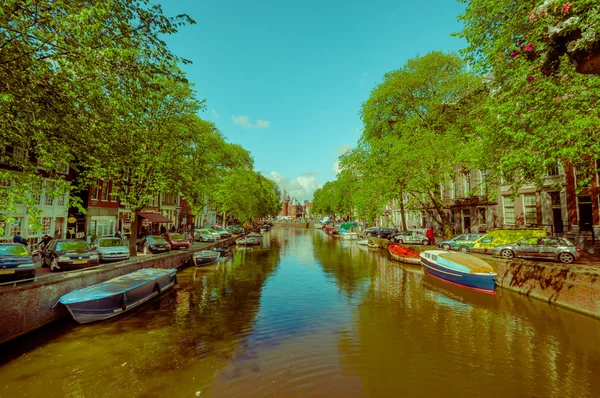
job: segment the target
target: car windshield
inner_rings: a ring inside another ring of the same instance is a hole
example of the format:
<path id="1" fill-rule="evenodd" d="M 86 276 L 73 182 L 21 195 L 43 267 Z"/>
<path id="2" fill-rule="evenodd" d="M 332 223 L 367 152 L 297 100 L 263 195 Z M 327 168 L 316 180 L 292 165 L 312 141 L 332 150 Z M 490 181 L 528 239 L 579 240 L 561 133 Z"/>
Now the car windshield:
<path id="1" fill-rule="evenodd" d="M 207 232 L 212 233 L 216 233 L 216 231 L 212 229 L 207 229 Z"/>
<path id="2" fill-rule="evenodd" d="M 29 254 L 26 248 L 23 246 L 19 244 L 14 244 L 16 245 L 4 245 L 0 246 L 0 256 L 28 256 Z"/>
<path id="3" fill-rule="evenodd" d="M 98 246 L 101 247 L 112 247 L 125 246 L 124 242 L 120 239 L 118 238 L 114 238 L 112 239 L 103 239 L 99 240 L 99 242 Z"/>
<path id="4" fill-rule="evenodd" d="M 62 251 L 83 250 L 90 250 L 90 247 L 87 242 L 83 241 L 66 241 L 62 242 L 58 242 L 56 247 L 57 251 Z"/>
<path id="5" fill-rule="evenodd" d="M 166 242 L 162 237 L 158 236 L 148 236 L 147 239 L 148 242 L 155 243 L 166 243 Z"/>
<path id="6" fill-rule="evenodd" d="M 225 229 L 219 226 L 215 226 L 212 228 L 218 231 L 221 231 Z"/>
<path id="7" fill-rule="evenodd" d="M 173 233 L 168 236 L 172 239 L 183 240 L 185 239 L 183 235 L 179 233 Z"/>

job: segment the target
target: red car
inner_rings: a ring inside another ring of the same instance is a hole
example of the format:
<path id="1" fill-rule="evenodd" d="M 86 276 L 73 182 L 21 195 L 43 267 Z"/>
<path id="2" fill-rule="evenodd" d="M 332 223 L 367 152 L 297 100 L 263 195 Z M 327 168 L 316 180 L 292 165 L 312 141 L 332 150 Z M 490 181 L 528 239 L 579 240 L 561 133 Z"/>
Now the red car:
<path id="1" fill-rule="evenodd" d="M 163 234 L 164 239 L 170 244 L 172 250 L 173 249 L 189 249 L 190 247 L 190 242 L 180 233 L 167 233 Z"/>

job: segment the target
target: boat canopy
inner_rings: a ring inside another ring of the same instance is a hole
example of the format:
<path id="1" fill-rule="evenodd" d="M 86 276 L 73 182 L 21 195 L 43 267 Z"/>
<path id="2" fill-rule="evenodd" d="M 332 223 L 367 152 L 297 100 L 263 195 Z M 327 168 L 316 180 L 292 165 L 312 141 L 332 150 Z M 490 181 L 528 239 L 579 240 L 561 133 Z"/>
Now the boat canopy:
<path id="1" fill-rule="evenodd" d="M 156 213 L 148 213 L 143 212 L 139 213 L 139 216 L 145 219 L 150 221 L 152 223 L 172 223 L 172 221 L 168 218 L 160 214 Z"/>
<path id="2" fill-rule="evenodd" d="M 355 222 L 346 222 L 342 224 L 341 224 L 340 228 L 342 229 L 346 229 L 347 230 L 353 227 L 357 227 L 359 225 Z"/>

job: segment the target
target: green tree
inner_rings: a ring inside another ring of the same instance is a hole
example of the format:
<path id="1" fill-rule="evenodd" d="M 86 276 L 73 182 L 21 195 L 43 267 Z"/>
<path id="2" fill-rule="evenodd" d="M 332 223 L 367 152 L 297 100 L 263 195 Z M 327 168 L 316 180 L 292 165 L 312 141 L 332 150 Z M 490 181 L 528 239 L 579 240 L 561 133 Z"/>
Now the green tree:
<path id="1" fill-rule="evenodd" d="M 375 175 L 386 200 L 405 197 L 409 199 L 407 204 L 410 209 L 424 210 L 448 235 L 450 231 L 449 217 L 445 210 L 442 195 L 442 186 L 454 177 L 456 167 L 461 165 L 467 168 L 474 167 L 481 141 L 473 131 L 473 117 L 479 109 L 476 105 L 480 97 L 487 95 L 483 89 L 481 79 L 467 71 L 464 61 L 458 55 L 433 52 L 424 56 L 411 59 L 401 68 L 386 74 L 382 83 L 374 88 L 369 98 L 363 105 L 361 113 L 364 125 L 362 140 L 366 145 L 370 174 Z"/>
<path id="2" fill-rule="evenodd" d="M 514 190 L 531 181 L 541 185 L 549 167 L 559 164 L 574 164 L 585 171 L 591 169 L 585 159 L 596 159 L 600 150 L 600 116 L 596 109 L 600 99 L 600 80 L 576 73 L 573 65 L 566 61 L 567 55 L 549 54 L 560 34 L 552 35 L 550 28 L 556 28 L 560 19 L 573 16 L 570 12 L 581 13 L 579 21 L 583 24 L 589 24 L 591 15 L 598 17 L 597 3 L 586 0 L 570 2 L 573 7 L 571 11 L 563 12 L 558 2 L 518 2 L 503 0 L 491 2 L 487 0 L 460 0 L 467 4 L 466 11 L 460 18 L 464 25 L 464 30 L 458 34 L 469 43 L 463 52 L 469 63 L 481 74 L 487 74 L 491 94 L 485 103 L 486 117 L 481 120 L 480 136 L 490 169 L 495 169 L 497 178 L 503 174 Z M 587 32 L 590 28 L 597 36 L 600 25 L 582 25 L 573 27 Z M 549 6 L 544 15 L 540 12 L 532 16 L 537 6 Z"/>

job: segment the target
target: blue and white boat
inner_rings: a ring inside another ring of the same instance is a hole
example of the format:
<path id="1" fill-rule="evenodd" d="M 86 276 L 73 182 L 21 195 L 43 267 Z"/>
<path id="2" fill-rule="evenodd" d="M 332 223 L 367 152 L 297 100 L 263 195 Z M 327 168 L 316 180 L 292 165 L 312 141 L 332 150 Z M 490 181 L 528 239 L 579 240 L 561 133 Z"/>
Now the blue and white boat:
<path id="1" fill-rule="evenodd" d="M 146 268 L 94 285 L 67 293 L 60 298 L 59 302 L 65 305 L 76 321 L 82 324 L 111 318 L 130 310 L 159 295 L 176 284 L 176 269 L 168 269 Z"/>
<path id="2" fill-rule="evenodd" d="M 483 260 L 473 255 L 457 252 L 452 252 L 440 250 L 431 250 L 420 253 L 421 264 L 422 264 L 426 273 L 435 278 L 451 284 L 490 294 L 495 294 L 495 280 L 496 274 L 491 266 Z"/>

